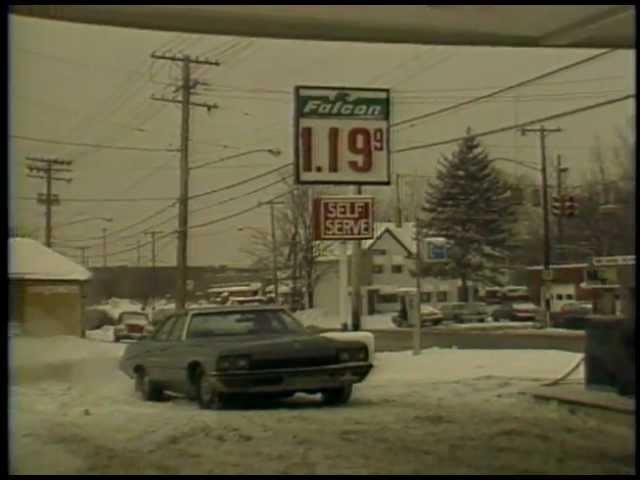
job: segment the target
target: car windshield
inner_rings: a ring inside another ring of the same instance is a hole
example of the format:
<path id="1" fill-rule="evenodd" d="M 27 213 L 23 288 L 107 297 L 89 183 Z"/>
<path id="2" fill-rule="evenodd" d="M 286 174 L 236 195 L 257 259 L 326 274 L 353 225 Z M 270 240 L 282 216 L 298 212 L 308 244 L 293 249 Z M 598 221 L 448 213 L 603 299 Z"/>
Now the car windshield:
<path id="1" fill-rule="evenodd" d="M 140 321 L 147 322 L 148 318 L 146 314 L 142 313 L 134 312 L 128 312 L 126 313 L 122 313 L 120 319 L 121 317 L 121 322 Z"/>
<path id="2" fill-rule="evenodd" d="M 193 315 L 186 338 L 200 338 L 224 336 L 230 336 L 264 334 L 289 334 L 305 332 L 304 327 L 294 318 L 283 310 L 250 310 L 246 311 L 230 311 L 198 313 Z"/>

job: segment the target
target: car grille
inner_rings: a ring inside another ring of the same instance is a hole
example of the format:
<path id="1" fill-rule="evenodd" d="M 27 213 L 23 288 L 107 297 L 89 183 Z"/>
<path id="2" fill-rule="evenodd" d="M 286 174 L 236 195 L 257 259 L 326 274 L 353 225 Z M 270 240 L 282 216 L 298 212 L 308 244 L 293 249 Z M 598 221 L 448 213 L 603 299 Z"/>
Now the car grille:
<path id="1" fill-rule="evenodd" d="M 315 357 L 288 358 L 266 359 L 252 359 L 250 365 L 250 370 L 282 369 L 291 368 L 298 368 L 313 367 L 331 365 L 337 363 L 337 360 L 335 356 L 313 356 Z"/>

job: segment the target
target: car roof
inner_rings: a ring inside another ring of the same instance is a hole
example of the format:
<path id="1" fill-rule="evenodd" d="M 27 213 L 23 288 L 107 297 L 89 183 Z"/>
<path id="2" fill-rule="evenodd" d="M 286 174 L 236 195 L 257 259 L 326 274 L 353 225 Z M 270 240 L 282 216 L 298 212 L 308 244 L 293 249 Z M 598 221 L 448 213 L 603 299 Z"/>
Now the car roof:
<path id="1" fill-rule="evenodd" d="M 232 311 L 249 311 L 262 310 L 266 311 L 281 310 L 286 310 L 285 306 L 277 305 L 267 305 L 255 304 L 253 305 L 224 305 L 212 307 L 198 307 L 188 308 L 187 311 L 189 313 L 205 313 L 210 312 L 214 313 Z"/>

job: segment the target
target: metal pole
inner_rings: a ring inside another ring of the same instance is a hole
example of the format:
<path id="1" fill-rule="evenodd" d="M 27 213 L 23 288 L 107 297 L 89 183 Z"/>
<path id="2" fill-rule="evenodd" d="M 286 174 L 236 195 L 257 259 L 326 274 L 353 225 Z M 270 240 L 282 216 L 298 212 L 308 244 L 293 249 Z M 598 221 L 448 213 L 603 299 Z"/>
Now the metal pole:
<path id="1" fill-rule="evenodd" d="M 340 248 L 339 273 L 338 291 L 339 311 L 339 316 L 341 324 L 349 325 L 348 306 L 348 263 L 347 246 L 346 241 L 340 241 Z"/>
<path id="2" fill-rule="evenodd" d="M 107 267 L 107 229 L 106 227 L 102 227 L 103 243 L 103 267 Z"/>
<path id="3" fill-rule="evenodd" d="M 270 202 L 270 211 L 272 246 L 272 278 L 274 289 L 274 297 L 275 303 L 278 303 L 279 298 L 278 285 L 278 276 L 277 253 L 276 233 L 275 228 L 275 217 L 274 204 Z"/>
<path id="4" fill-rule="evenodd" d="M 47 247 L 51 247 L 52 243 L 52 185 L 52 177 L 53 173 L 52 166 L 52 162 L 48 162 L 46 170 L 46 214 L 45 239 L 45 243 Z"/>
<path id="5" fill-rule="evenodd" d="M 422 263 L 421 260 L 421 230 L 419 225 L 417 215 L 415 220 L 416 240 L 416 257 L 415 261 L 416 277 L 416 293 L 415 304 L 416 312 L 415 317 L 416 321 L 414 326 L 413 335 L 413 354 L 418 356 L 421 352 L 421 272 Z"/>
<path id="6" fill-rule="evenodd" d="M 360 274 L 361 252 L 361 240 L 353 240 L 352 261 L 352 269 L 351 273 L 352 285 L 352 327 L 354 331 L 359 331 L 361 327 L 361 309 L 362 305 L 361 296 L 361 281 Z M 355 193 L 359 196 L 362 192 L 362 187 L 359 185 L 355 187 Z"/>
<path id="7" fill-rule="evenodd" d="M 395 187 L 396 193 L 396 206 L 395 204 L 396 212 L 396 225 L 399 229 L 402 225 L 402 211 L 400 203 L 400 181 L 401 177 L 399 173 L 396 173 L 396 183 Z"/>
<path id="8" fill-rule="evenodd" d="M 557 195 L 560 202 L 560 214 L 557 219 L 558 241 L 559 245 L 564 243 L 564 223 L 563 221 L 565 213 L 565 204 L 563 196 L 563 174 L 567 169 L 562 167 L 562 156 L 557 154 L 556 165 L 557 191 Z M 558 259 L 561 260 L 561 255 L 558 255 Z"/>
<path id="9" fill-rule="evenodd" d="M 547 163 L 546 160 L 546 144 L 545 142 L 547 133 L 559 132 L 563 130 L 559 128 L 545 128 L 542 124 L 539 128 L 533 129 L 523 128 L 521 131 L 523 135 L 529 132 L 534 132 L 540 135 L 541 156 L 542 190 L 543 229 L 544 239 L 543 279 L 542 283 L 543 299 L 542 303 L 544 318 L 544 323 L 547 328 L 550 326 L 550 316 L 549 279 L 545 276 L 550 274 L 550 249 L 551 251 L 550 238 L 548 201 Z"/>
<path id="10" fill-rule="evenodd" d="M 141 244 L 140 240 L 137 240 L 136 247 L 136 262 L 137 266 L 140 266 L 141 262 Z"/>
<path id="11" fill-rule="evenodd" d="M 182 99 L 181 150 L 180 173 L 180 191 L 179 214 L 178 237 L 177 274 L 176 297 L 176 311 L 180 311 L 184 310 L 186 303 L 187 254 L 188 234 L 189 169 L 188 164 L 190 97 L 191 86 L 190 73 L 190 60 L 187 56 L 182 63 Z"/>

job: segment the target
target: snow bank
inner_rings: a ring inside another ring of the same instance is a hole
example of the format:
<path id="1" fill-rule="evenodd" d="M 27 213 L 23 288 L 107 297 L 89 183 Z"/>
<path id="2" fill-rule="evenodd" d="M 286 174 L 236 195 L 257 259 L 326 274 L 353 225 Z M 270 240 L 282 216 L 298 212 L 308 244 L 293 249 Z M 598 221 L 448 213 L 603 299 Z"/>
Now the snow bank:
<path id="1" fill-rule="evenodd" d="M 115 342 L 114 327 L 110 325 L 106 325 L 99 329 L 93 330 L 88 330 L 85 334 L 87 339 L 96 341 L 107 342 Z"/>
<path id="2" fill-rule="evenodd" d="M 551 350 L 468 350 L 431 348 L 422 351 L 420 355 L 415 356 L 411 351 L 377 353 L 375 373 L 371 378 L 372 383 L 384 384 L 391 381 L 398 382 L 453 381 L 487 376 L 538 380 L 553 379 L 558 377 L 579 359 L 582 354 Z M 581 366 L 572 376 L 572 378 L 584 376 Z"/>
<path id="3" fill-rule="evenodd" d="M 337 315 L 330 315 L 320 308 L 297 311 L 293 314 L 306 326 L 312 326 L 324 329 L 329 329 L 342 330 L 342 323 Z M 368 330 L 393 329 L 399 328 L 392 323 L 391 319 L 394 314 L 390 313 L 382 313 L 384 314 L 366 315 L 363 316 L 361 322 L 361 328 Z"/>

